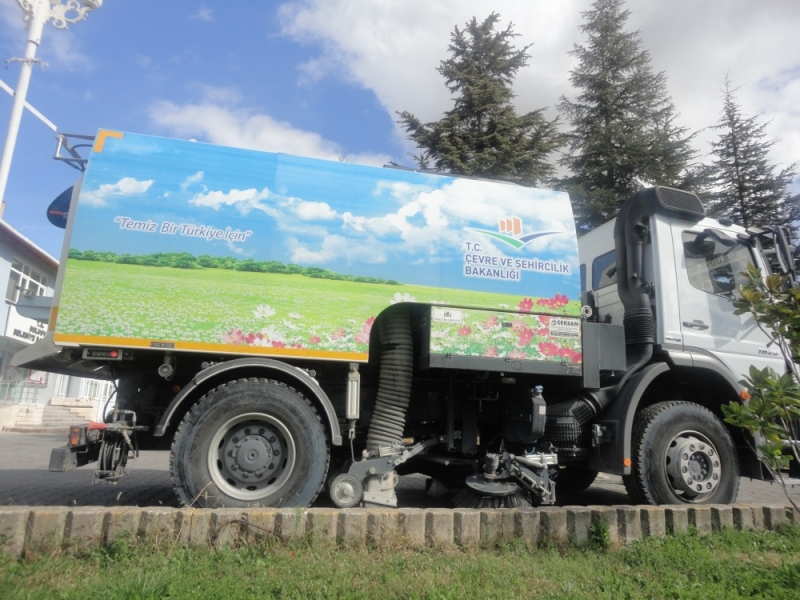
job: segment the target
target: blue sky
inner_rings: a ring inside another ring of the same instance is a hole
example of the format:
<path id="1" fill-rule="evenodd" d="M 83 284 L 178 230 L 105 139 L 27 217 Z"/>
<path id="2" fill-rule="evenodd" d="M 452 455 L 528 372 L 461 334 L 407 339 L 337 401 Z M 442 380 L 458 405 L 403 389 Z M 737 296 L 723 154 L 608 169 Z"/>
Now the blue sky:
<path id="1" fill-rule="evenodd" d="M 573 96 L 569 80 L 572 44 L 580 42 L 581 11 L 589 8 L 590 0 L 509 0 L 489 6 L 477 0 L 371 2 L 351 0 L 244 1 L 214 2 L 136 0 L 105 0 L 102 7 L 64 32 L 47 25 L 38 57 L 49 65 L 35 69 L 27 100 L 66 133 L 91 133 L 104 128 L 198 140 L 227 145 L 378 165 L 390 160 L 409 165 L 408 152 L 413 150 L 395 123 L 396 111 L 409 110 L 424 120 L 434 120 L 450 107 L 448 94 L 435 68 L 446 55 L 449 33 L 474 15 L 482 19 L 493 9 L 515 24 L 520 44 L 532 43 L 530 65 L 519 72 L 516 85 L 518 111 L 556 106 L 561 95 Z M 784 0 L 756 3 L 745 0 L 629 0 L 629 28 L 639 30 L 655 69 L 666 71 L 669 89 L 684 125 L 696 130 L 713 124 L 719 115 L 722 80 L 729 73 L 746 114 L 761 114 L 776 142 L 772 160 L 785 166 L 800 159 L 800 54 L 791 50 L 800 27 L 800 1 Z M 74 182 L 77 172 L 51 159 L 55 144 L 52 131 L 30 114 L 24 114 L 6 195 L 5 220 L 53 255 L 60 255 L 62 232 L 48 224 L 44 211 L 52 199 Z M 25 32 L 17 0 L 0 0 L 0 54 L 4 60 L 23 54 Z M 0 90 L 0 133 L 4 139 L 12 99 Z M 0 76 L 10 87 L 16 87 L 18 64 L 11 62 Z M 707 131 L 696 138 L 697 149 L 706 153 L 714 132 Z"/>
<path id="2" fill-rule="evenodd" d="M 340 273 L 393 279 L 408 284 L 550 297 L 560 292 L 576 300 L 579 289 L 577 248 L 572 224 L 573 214 L 566 194 L 505 184 L 460 178 L 433 176 L 409 171 L 267 153 L 127 133 L 121 139 L 105 137 L 102 151 L 93 153 L 83 184 L 71 242 L 72 248 L 137 255 L 164 252 L 185 252 L 324 267 Z M 518 226 L 510 238 L 496 235 L 500 224 L 518 218 Z M 520 244 L 516 240 L 531 233 L 539 236 Z"/>

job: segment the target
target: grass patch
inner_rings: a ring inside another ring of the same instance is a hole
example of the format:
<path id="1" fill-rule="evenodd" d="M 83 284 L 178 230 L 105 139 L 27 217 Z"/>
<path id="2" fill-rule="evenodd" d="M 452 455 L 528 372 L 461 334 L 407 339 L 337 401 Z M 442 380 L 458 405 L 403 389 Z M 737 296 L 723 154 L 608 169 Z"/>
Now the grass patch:
<path id="1" fill-rule="evenodd" d="M 382 598 L 479 599 L 524 597 L 592 599 L 649 598 L 689 599 L 796 598 L 800 582 L 800 528 L 786 527 L 774 532 L 758 533 L 732 530 L 702 538 L 693 533 L 648 540 L 623 548 L 602 550 L 572 547 L 532 549 L 518 543 L 488 549 L 404 550 L 343 549 L 332 547 L 285 546 L 268 539 L 246 547 L 219 551 L 158 546 L 143 541 L 119 542 L 110 547 L 73 555 L 62 553 L 40 554 L 17 560 L 0 557 L 0 598 L 239 598 Z"/>

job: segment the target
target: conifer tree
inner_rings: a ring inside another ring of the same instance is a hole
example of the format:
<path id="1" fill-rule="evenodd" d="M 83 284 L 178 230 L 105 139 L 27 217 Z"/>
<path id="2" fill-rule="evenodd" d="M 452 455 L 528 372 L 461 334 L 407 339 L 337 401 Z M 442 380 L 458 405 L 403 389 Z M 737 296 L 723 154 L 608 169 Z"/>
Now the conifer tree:
<path id="1" fill-rule="evenodd" d="M 445 172 L 512 181 L 526 185 L 534 185 L 552 174 L 554 169 L 547 156 L 559 147 L 560 140 L 555 121 L 546 119 L 541 109 L 518 116 L 512 103 L 514 96 L 512 85 L 518 70 L 528 64 L 530 44 L 518 50 L 512 43 L 517 36 L 511 23 L 501 31 L 494 30 L 501 16 L 493 13 L 482 22 L 473 17 L 462 29 L 455 26 L 449 47 L 450 58 L 441 62 L 438 70 L 454 98 L 454 105 L 439 122 L 423 123 L 407 110 L 399 114 L 399 121 L 421 152 L 413 157 L 420 167 Z"/>
<path id="2" fill-rule="evenodd" d="M 718 217 L 727 217 L 746 227 L 783 225 L 792 226 L 792 222 L 800 219 L 800 195 L 791 196 L 787 191 L 795 176 L 796 163 L 778 171 L 776 165 L 770 163 L 768 154 L 776 141 L 766 139 L 765 129 L 768 124 L 759 122 L 757 116 L 745 117 L 735 97 L 736 89 L 731 89 L 730 80 L 726 77 L 724 90 L 723 109 L 719 120 L 714 128 L 720 132 L 717 140 L 712 143 L 712 152 L 716 158 L 711 166 L 715 190 L 711 195 L 708 208 L 711 215 Z"/>
<path id="3" fill-rule="evenodd" d="M 571 53 L 579 61 L 570 78 L 578 96 L 572 101 L 563 95 L 559 108 L 569 121 L 571 129 L 567 136 L 567 151 L 560 162 L 571 173 L 559 181 L 559 187 L 570 192 L 579 230 L 588 230 L 614 217 L 619 207 L 629 195 L 644 187 L 655 184 L 682 187 L 690 173 L 686 170 L 693 155 L 686 130 L 678 125 L 676 110 L 667 93 L 665 74 L 652 72 L 649 53 L 644 50 L 638 33 L 624 30 L 630 12 L 623 9 L 624 0 L 596 0 L 585 15 L 581 30 L 587 37 L 585 45 L 576 45 Z"/>

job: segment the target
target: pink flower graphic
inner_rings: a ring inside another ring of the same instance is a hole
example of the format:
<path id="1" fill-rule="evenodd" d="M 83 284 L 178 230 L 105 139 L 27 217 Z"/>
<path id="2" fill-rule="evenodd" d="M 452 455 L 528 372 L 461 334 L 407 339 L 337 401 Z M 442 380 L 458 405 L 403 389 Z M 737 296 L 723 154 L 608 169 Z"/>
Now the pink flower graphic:
<path id="1" fill-rule="evenodd" d="M 331 338 L 335 340 L 340 340 L 345 338 L 346 334 L 345 328 L 341 328 L 336 330 L 331 334 Z"/>
<path id="2" fill-rule="evenodd" d="M 534 331 L 530 328 L 525 327 L 519 331 L 517 340 L 518 346 L 523 347 L 528 345 L 532 341 Z"/>
<path id="3" fill-rule="evenodd" d="M 458 333 L 459 336 L 466 336 L 471 335 L 472 331 L 471 327 L 464 325 L 459 328 Z"/>
<path id="4" fill-rule="evenodd" d="M 356 342 L 364 344 L 368 344 L 370 339 L 370 335 L 372 326 L 375 320 L 375 316 L 370 316 L 372 317 L 367 318 L 362 327 L 362 330 L 356 334 L 354 338 Z"/>
<path id="5" fill-rule="evenodd" d="M 493 316 L 488 318 L 484 321 L 482 325 L 485 330 L 490 330 L 494 329 L 498 327 L 499 323 L 497 316 Z"/>
<path id="6" fill-rule="evenodd" d="M 223 335 L 223 343 L 228 344 L 234 345 L 238 345 L 243 344 L 244 340 L 244 336 L 242 330 L 234 329 Z"/>
<path id="7" fill-rule="evenodd" d="M 486 349 L 483 353 L 484 358 L 485 357 L 497 357 L 497 348 L 495 347 L 491 347 Z"/>
<path id="8" fill-rule="evenodd" d="M 530 298 L 523 298 L 518 305 L 518 310 L 521 312 L 530 312 L 533 306 L 533 300 Z"/>
<path id="9" fill-rule="evenodd" d="M 320 343 L 321 339 L 318 335 L 313 335 L 308 339 L 308 343 L 312 345 L 315 345 Z"/>
<path id="10" fill-rule="evenodd" d="M 542 342 L 538 344 L 539 351 L 546 356 L 557 356 L 559 351 L 559 347 L 555 344 L 550 342 Z"/>
<path id="11" fill-rule="evenodd" d="M 512 319 L 512 330 L 516 331 L 520 331 L 522 329 L 526 328 L 526 324 L 524 320 L 520 318 L 516 318 Z"/>
<path id="12" fill-rule="evenodd" d="M 523 359 L 527 358 L 527 355 L 521 350 L 513 350 L 509 352 L 509 358 L 514 359 Z"/>

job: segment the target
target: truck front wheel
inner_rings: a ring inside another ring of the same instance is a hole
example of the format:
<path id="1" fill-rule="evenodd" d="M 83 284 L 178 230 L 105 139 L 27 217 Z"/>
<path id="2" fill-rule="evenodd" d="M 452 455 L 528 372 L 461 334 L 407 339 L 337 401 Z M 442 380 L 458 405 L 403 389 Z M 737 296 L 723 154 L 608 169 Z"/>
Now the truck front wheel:
<path id="1" fill-rule="evenodd" d="M 180 501 L 187 506 L 214 507 L 289 507 L 310 505 L 323 486 L 329 463 L 329 447 L 325 429 L 316 410 L 303 395 L 279 382 L 253 378 L 229 382 L 209 392 L 189 410 L 177 430 L 172 448 L 171 469 L 173 485 Z"/>
<path id="2" fill-rule="evenodd" d="M 632 434 L 632 457 L 631 474 L 623 477 L 624 484 L 631 499 L 637 504 L 727 504 L 735 501 L 739 484 L 739 467 L 735 447 L 729 433 L 721 421 L 707 409 L 693 403 L 672 401 L 655 404 L 645 409 L 638 416 Z"/>

